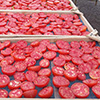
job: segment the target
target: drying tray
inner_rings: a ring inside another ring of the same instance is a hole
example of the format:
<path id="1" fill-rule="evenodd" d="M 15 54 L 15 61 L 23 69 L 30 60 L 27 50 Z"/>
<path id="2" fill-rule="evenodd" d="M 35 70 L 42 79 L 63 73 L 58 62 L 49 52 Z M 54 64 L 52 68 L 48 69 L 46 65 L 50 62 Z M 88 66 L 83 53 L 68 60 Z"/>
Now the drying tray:
<path id="1" fill-rule="evenodd" d="M 17 42 L 19 40 L 24 40 L 28 42 L 29 43 L 33 41 L 38 40 L 40 41 L 44 39 L 48 39 L 49 41 L 54 43 L 58 40 L 64 40 L 69 42 L 74 41 L 82 41 L 80 40 L 89 41 L 94 41 L 86 37 L 85 38 L 83 37 L 73 37 L 75 38 L 69 37 L 62 38 L 60 37 L 47 37 L 49 38 L 45 37 L 33 37 L 35 38 L 31 37 L 26 37 L 28 38 L 22 37 L 24 38 L 9 38 L 10 41 L 13 42 Z M 54 87 L 54 85 L 52 83 L 53 74 L 51 74 L 50 79 L 49 85 L 47 86 L 52 86 L 54 90 L 53 94 L 51 98 L 48 98 L 51 100 L 64 100 L 66 99 L 61 99 L 58 93 L 58 89 Z M 92 100 L 96 99 L 96 98 L 91 89 L 90 90 L 90 96 L 89 94 L 88 98 L 85 99 L 91 99 Z M 16 100 L 35 100 L 39 100 L 40 99 L 37 94 L 36 98 L 28 99 L 30 98 L 23 98 L 17 99 L 16 97 Z M 15 100 L 14 98 L 3 98 L 5 99 L 1 98 L 0 100 Z M 6 38 L 0 38 L 0 42 L 4 42 L 5 40 L 9 40 Z M 73 83 L 78 82 L 82 82 L 78 80 L 77 80 L 73 82 L 70 82 L 69 88 Z M 50 66 L 49 67 L 50 69 L 54 66 L 52 61 L 50 61 Z M 36 65 L 39 65 L 39 62 L 42 58 L 41 59 L 37 61 Z M 41 89 L 36 87 L 36 88 L 38 91 L 38 93 Z M 96 46 L 100 46 L 97 42 L 96 41 Z M 90 78 L 89 75 L 86 75 L 87 78 Z M 9 89 L 6 87 L 7 88 L 2 88 L 8 90 L 9 93 Z M 10 78 L 11 80 L 14 79 L 12 76 Z M 43 99 L 43 100 L 47 100 L 48 99 Z M 77 99 L 78 98 L 74 99 L 77 100 Z M 1 68 L 0 70 L 1 72 Z"/>
<path id="2" fill-rule="evenodd" d="M 70 7 L 71 5 L 72 9 L 70 9 L 70 11 L 77 10 L 79 9 L 77 7 L 72 0 L 68 0 L 70 1 Z M 61 10 L 56 10 L 57 11 L 63 11 Z M 17 9 L 11 9 L 13 10 L 17 10 Z M 19 9 L 18 10 L 22 10 L 23 9 Z M 53 10 L 49 10 L 47 11 L 51 11 Z M 4 10 L 4 9 L 0 9 L 3 10 Z M 5 9 L 5 10 L 6 10 L 7 9 Z M 66 11 L 66 10 L 65 9 L 65 11 Z M 55 11 L 55 10 L 54 10 L 54 11 Z"/>
<path id="3" fill-rule="evenodd" d="M 87 29 L 90 33 L 91 35 L 91 33 L 95 35 L 97 35 L 98 31 L 92 27 L 85 17 L 84 18 L 83 12 L 82 14 L 79 10 L 73 11 L 48 11 L 44 10 L 46 11 L 36 10 L 0 10 L 0 13 L 4 12 L 7 13 L 11 12 L 14 13 L 20 13 L 29 14 L 43 12 L 47 14 L 48 13 L 52 13 L 65 14 L 78 14 L 78 15 L 80 19 L 84 26 L 85 24 L 87 28 Z M 5 38 L 16 37 L 24 37 L 22 36 L 27 37 L 33 36 L 31 37 L 38 36 L 36 35 L 0 35 L 1 38 Z M 62 35 L 37 35 L 40 36 L 47 36 L 52 37 L 56 36 L 60 36 Z M 72 35 L 69 37 L 76 37 L 76 35 Z M 80 37 L 87 37 L 85 36 L 77 36 Z M 62 36 L 65 37 L 63 34 Z M 65 35 L 68 37 L 70 36 Z"/>

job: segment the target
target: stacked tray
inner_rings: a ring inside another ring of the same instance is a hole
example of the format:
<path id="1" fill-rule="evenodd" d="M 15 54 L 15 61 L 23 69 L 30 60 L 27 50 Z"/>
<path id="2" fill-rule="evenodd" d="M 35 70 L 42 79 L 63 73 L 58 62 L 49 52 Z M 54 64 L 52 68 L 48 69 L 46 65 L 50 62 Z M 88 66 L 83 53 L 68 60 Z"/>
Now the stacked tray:
<path id="1" fill-rule="evenodd" d="M 22 36 L 26 37 L 35 36 L 65 36 L 79 36 L 77 37 L 88 35 L 90 33 L 91 35 L 91 33 L 95 35 L 97 34 L 97 30 L 93 29 L 93 28 L 89 23 L 81 12 L 77 10 L 75 11 L 46 11 L 46 10 L 41 12 L 41 10 L 8 10 L 2 10 L 1 12 L 0 10 L 1 19 L 2 21 L 0 27 L 0 37 L 16 37 Z M 4 19 L 1 18 L 4 17 Z"/>
<path id="2" fill-rule="evenodd" d="M 79 43 L 80 41 L 88 42 L 93 42 L 94 44 L 93 40 L 89 39 L 91 35 L 92 35 L 96 36 L 98 32 L 97 30 L 93 28 L 84 16 L 84 14 L 80 12 L 72 0 L 60 0 L 60 3 L 59 0 L 36 0 L 32 1 L 34 0 L 14 0 L 16 1 L 9 0 L 9 2 L 4 2 L 4 0 L 1 0 L 0 3 L 0 28 L 0 41 L 1 45 L 4 41 L 8 40 L 12 43 L 15 43 L 21 40 L 22 40 L 26 41 L 29 46 L 33 41 L 37 40 L 40 41 L 45 40 L 49 41 L 54 44 L 56 44 L 57 41 L 60 40 L 64 41 L 70 44 L 72 41 L 76 41 Z M 56 88 L 52 82 L 53 78 L 54 77 L 52 72 L 51 72 L 50 81 L 48 85 L 53 87 L 53 94 L 50 99 L 55 100 L 53 99 L 61 100 L 61 98 L 58 92 L 58 88 Z M 90 88 L 90 93 L 88 97 L 86 98 L 96 98 L 91 89 Z M 54 64 L 52 59 L 48 68 L 51 70 L 53 69 Z M 36 66 L 38 66 L 41 59 L 42 61 L 43 57 L 42 56 L 42 58 L 36 61 Z M 78 80 L 74 80 L 76 81 L 70 83 L 69 87 L 71 87 L 71 85 L 77 82 L 82 82 Z M 38 91 L 39 92 L 43 88 L 36 87 L 36 88 Z M 5 89 L 9 92 L 10 92 L 9 88 L 7 87 L 2 88 Z M 10 80 L 14 80 L 14 76 L 10 76 Z M 99 41 L 99 38 L 93 37 L 93 39 Z M 57 55 L 56 57 L 60 56 L 59 55 L 58 51 L 56 51 Z M 86 74 L 86 78 L 88 78 L 90 79 L 89 75 Z M 34 100 L 39 98 L 38 94 Z M 96 46 L 99 46 L 98 42 L 97 44 L 96 42 Z M 0 73 L 2 73 L 1 68 L 0 69 Z M 27 69 L 23 71 L 26 73 Z M 15 48 L 16 51 L 19 48 Z M 57 7 L 53 6 L 56 5 Z M 60 49 L 62 48 L 57 47 Z M 24 3 L 27 2 L 27 4 Z M 41 50 L 40 47 L 39 50 Z M 1 100 L 3 100 L 4 99 L 0 99 Z M 20 100 L 18 99 L 17 99 L 15 100 Z M 48 100 L 46 99 L 45 99 L 43 100 Z M 65 2 L 66 4 L 63 3 Z M 79 50 L 81 47 L 78 49 Z M 15 59 L 15 61 L 14 64 L 16 61 Z M 41 8 L 40 6 L 41 4 Z M 60 5 L 60 9 L 59 7 Z M 2 22 L 3 20 L 3 24 Z"/>
<path id="3" fill-rule="evenodd" d="M 72 0 L 60 0 L 60 3 L 59 0 L 53 1 L 55 0 L 40 0 L 42 1 L 34 0 L 32 3 L 32 0 L 27 1 L 23 0 L 17 0 L 15 1 L 11 1 L 5 2 L 7 1 L 1 1 L 0 5 L 1 4 L 2 5 L 0 9 L 1 18 L 0 33 L 0 37 L 11 37 L 26 36 L 24 37 L 31 36 L 40 36 L 44 35 L 53 36 L 55 35 L 60 36 L 66 35 L 67 36 L 83 36 L 93 33 L 95 36 L 97 33 L 97 31 L 91 26 L 82 13 L 78 10 L 76 6 L 73 2 Z M 74 17 L 69 15 L 70 14 L 76 14 L 79 16 L 78 20 L 74 19 Z M 45 15 L 39 16 L 34 13 L 38 13 L 42 12 L 46 14 L 47 17 L 42 17 L 45 16 Z M 36 7 L 40 5 L 45 8 L 48 6 L 49 8 L 47 9 L 43 9 L 38 7 Z M 48 16 L 48 15 L 52 14 L 57 14 L 53 16 Z M 46 21 L 48 21 L 48 17 L 50 17 L 49 19 L 49 23 Z M 2 16 L 7 18 L 2 19 Z M 54 9 L 56 5 L 57 9 Z M 61 14 L 64 17 L 62 19 Z M 36 21 L 32 21 L 34 20 L 34 16 Z M 17 13 L 13 15 L 12 13 Z M 28 16 L 27 18 L 25 17 L 26 15 Z M 26 19 L 22 20 L 20 20 L 24 18 Z M 86 26 L 85 27 L 83 26 L 82 25 L 82 24 Z M 70 16 L 68 18 L 67 15 Z M 27 20 L 27 23 L 25 23 L 26 21 Z M 60 16 L 60 18 L 58 18 L 59 16 Z M 79 28 L 80 26 L 81 28 L 81 29 Z M 19 13 L 19 18 L 18 16 Z M 32 14 L 30 15 L 27 14 Z M 67 14 L 65 15 L 62 14 Z M 4 23 L 1 22 L 3 21 Z M 61 23 L 58 22 L 60 21 Z M 6 28 L 1 28 L 4 27 Z M 56 32 L 59 31 L 58 33 Z M 58 13 L 59 15 L 57 15 Z M 71 16 L 71 20 L 70 18 Z M 28 17 L 29 19 L 27 19 Z M 48 29 L 49 27 L 49 31 Z M 20 14 L 21 13 L 23 14 Z M 37 17 L 39 18 L 36 18 Z M 73 21 L 74 20 L 76 21 Z M 70 27 L 71 26 L 73 27 Z M 55 28 L 57 29 L 54 29 Z M 3 30 L 5 31 L 2 31 Z M 81 30 L 83 31 L 80 31 Z M 68 32 L 65 32 L 66 31 Z"/>
<path id="4" fill-rule="evenodd" d="M 57 44 L 57 41 L 63 41 L 67 43 L 71 44 L 71 42 L 75 43 L 72 41 L 77 41 L 77 43 L 82 43 L 81 46 L 81 49 L 78 48 L 74 50 L 77 50 L 75 52 L 78 54 L 71 53 L 67 55 L 77 55 L 76 58 L 79 54 L 79 50 L 82 50 L 82 48 L 85 48 L 84 45 L 89 45 L 86 43 L 92 43 L 92 39 L 91 41 L 89 38 L 85 38 L 81 37 L 80 38 L 74 37 L 47 37 L 43 36 L 45 37 L 33 37 L 35 38 L 31 37 L 25 38 L 26 37 L 14 38 L 0 38 L 0 42 L 2 42 L 2 43 L 6 41 L 6 40 L 8 41 L 9 39 L 11 43 L 17 43 L 18 46 L 18 41 L 23 40 L 27 42 L 27 45 L 31 45 L 29 44 L 31 43 L 38 40 L 39 42 L 40 40 L 40 44 L 43 43 L 44 40 L 48 41 L 52 44 Z M 52 71 L 50 77 L 49 75 L 50 80 L 47 86 L 52 86 L 53 88 L 53 94 L 50 99 L 53 99 L 54 98 L 58 100 L 59 97 L 60 98 L 59 94 L 58 90 L 60 90 L 56 87 L 55 86 L 52 82 L 54 77 L 53 73 Z M 50 64 L 48 68 L 46 68 L 52 70 L 52 69 L 54 66 L 55 65 L 54 61 L 55 57 L 53 60 L 51 60 L 48 58 L 45 59 L 49 59 Z M 73 81 L 70 81 L 70 83 L 68 87 L 70 87 L 74 84 L 79 82 L 83 82 L 81 80 L 77 80 L 77 79 Z M 37 66 L 41 63 L 39 62 L 45 58 L 44 55 L 44 54 L 43 54 L 42 58 L 36 60 L 36 62 L 35 66 Z M 91 89 L 90 87 L 90 92 L 88 98 L 96 98 Z M 84 74 L 86 75 L 86 79 L 90 79 L 91 75 L 86 72 L 88 74 Z M 57 50 L 56 55 L 57 53 L 56 57 L 60 57 L 61 54 L 62 56 L 62 53 L 59 53 Z M 97 42 L 96 45 L 97 46 L 89 44 L 90 45 L 94 47 L 100 48 L 98 47 L 100 46 Z M 38 91 L 39 94 L 39 91 L 43 89 L 44 88 L 39 88 L 37 85 L 36 88 Z M 16 79 L 15 77 L 11 76 L 9 76 L 10 80 L 12 80 Z M 2 88 L 5 89 L 9 92 L 12 91 L 7 87 Z M 20 73 L 28 73 L 28 70 L 27 69 L 22 72 Z M 82 56 L 86 55 L 90 55 L 91 57 L 91 53 L 89 54 L 82 54 Z M 39 98 L 38 94 L 34 100 Z M 1 72 L 1 70 L 0 69 L 0 73 L 5 73 L 3 72 L 3 68 Z M 55 51 L 50 51 L 52 52 L 56 51 L 55 50 L 54 48 L 51 49 Z M 88 59 L 85 59 L 84 57 L 84 59 L 86 62 L 86 64 Z M 48 51 L 48 50 L 44 52 L 43 50 L 44 53 L 49 52 Z M 4 66 L 6 65 L 2 64 L 2 69 L 3 67 Z M 47 49 L 49 44 L 48 45 L 46 44 L 43 45 L 47 45 Z M 66 61 L 66 64 L 68 64 L 68 61 Z M 71 45 L 71 49 L 73 50 L 73 49 Z M 98 65 L 93 65 L 94 67 Z M 64 66 L 65 69 L 68 70 L 65 68 L 68 68 Z M 19 41 L 19 45 L 20 47 L 20 42 Z M 73 47 L 76 47 L 74 45 L 73 45 Z M 22 47 L 21 47 L 21 48 L 26 49 Z M 16 59 L 15 62 L 13 63 L 16 63 Z M 67 48 L 65 47 L 64 47 L 62 48 Z M 13 49 L 11 50 L 16 50 L 14 49 Z M 37 51 L 38 53 L 40 52 L 38 51 Z M 29 65 L 28 68 L 30 68 Z M 43 68 L 41 69 L 46 69 L 44 68 Z M 6 74 L 8 74 L 7 71 Z M 43 100 L 48 100 L 46 99 L 45 99 Z M 78 64 L 77 66 L 79 67 Z M 87 48 L 89 48 L 88 46 Z M 41 50 L 40 48 L 39 50 Z M 87 52 L 86 50 L 85 52 Z M 6 55 L 5 57 L 7 57 Z M 18 80 L 20 80 L 19 78 Z M 26 100 L 28 100 L 27 98 Z M 94 41 L 93 43 L 94 44 Z M 81 55 L 81 52 L 80 53 Z M 8 70 L 9 72 L 9 69 Z M 60 100 L 62 99 L 59 99 Z"/>
<path id="5" fill-rule="evenodd" d="M 24 0 L 17 0 L 13 1 L 9 0 L 10 1 L 5 1 L 1 0 L 0 5 L 0 9 L 3 10 L 8 10 L 6 9 L 11 10 L 17 10 L 15 9 L 24 10 L 52 10 L 50 11 L 55 10 L 61 10 L 59 11 L 66 10 L 64 11 L 69 10 L 77 10 L 77 8 L 73 2 L 71 1 L 73 0 L 55 0 L 57 1 L 53 0 L 39 0 L 41 1 L 35 0 L 28 0 L 30 1 L 26 0 L 28 1 Z"/>

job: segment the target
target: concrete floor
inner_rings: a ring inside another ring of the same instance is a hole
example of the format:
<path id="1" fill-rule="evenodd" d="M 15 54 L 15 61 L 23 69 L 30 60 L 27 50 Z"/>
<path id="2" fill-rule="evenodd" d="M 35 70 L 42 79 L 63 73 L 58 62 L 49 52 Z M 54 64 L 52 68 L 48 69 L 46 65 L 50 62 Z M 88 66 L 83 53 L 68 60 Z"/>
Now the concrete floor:
<path id="1" fill-rule="evenodd" d="M 99 36 L 100 34 L 100 2 L 99 0 L 96 6 L 95 5 L 95 1 L 93 0 L 77 0 L 77 4 L 76 4 L 81 12 L 83 12 L 84 15 L 92 26 L 93 26 L 93 28 L 97 29 L 99 32 Z"/>

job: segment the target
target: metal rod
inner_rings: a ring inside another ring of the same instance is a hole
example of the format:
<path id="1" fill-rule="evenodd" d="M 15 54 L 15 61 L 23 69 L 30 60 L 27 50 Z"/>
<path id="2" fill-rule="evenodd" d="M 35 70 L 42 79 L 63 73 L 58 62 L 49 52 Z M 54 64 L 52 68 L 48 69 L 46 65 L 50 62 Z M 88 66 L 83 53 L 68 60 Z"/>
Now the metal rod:
<path id="1" fill-rule="evenodd" d="M 96 0 L 95 5 L 97 5 L 98 0 Z"/>
<path id="2" fill-rule="evenodd" d="M 75 6 L 77 2 L 77 1 L 78 0 L 75 0 Z"/>

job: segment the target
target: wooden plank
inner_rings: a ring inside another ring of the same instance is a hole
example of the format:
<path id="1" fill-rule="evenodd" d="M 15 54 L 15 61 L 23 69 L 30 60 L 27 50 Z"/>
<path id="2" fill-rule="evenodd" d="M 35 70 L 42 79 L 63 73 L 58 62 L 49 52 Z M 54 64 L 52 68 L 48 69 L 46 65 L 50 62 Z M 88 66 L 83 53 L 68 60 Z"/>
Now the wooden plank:
<path id="1" fill-rule="evenodd" d="M 83 22 L 87 27 L 90 32 L 94 31 L 93 30 L 93 28 L 84 16 L 83 13 L 80 17 Z"/>
<path id="2" fill-rule="evenodd" d="M 24 100 L 22 99 L 27 100 L 41 100 L 41 98 L 31 98 L 33 99 L 29 98 L 0 98 L 0 100 Z M 43 99 L 42 97 L 42 100 L 99 100 L 97 99 L 57 99 L 59 98 L 55 99 L 49 99 L 51 98 L 47 99 Z"/>
<path id="3" fill-rule="evenodd" d="M 77 7 L 72 0 L 68 0 L 71 2 L 71 6 L 73 7 L 73 10 L 77 10 L 78 8 Z"/>
<path id="4" fill-rule="evenodd" d="M 3 38 L 49 38 L 47 37 L 52 38 L 58 38 L 60 37 L 57 35 L 49 35 L 51 36 L 45 35 L 23 35 L 25 36 L 21 35 L 16 35 L 18 36 L 12 35 L 13 36 L 6 35 L 2 35 L 1 34 L 0 39 Z M 87 37 L 85 36 L 74 36 L 76 35 L 68 36 L 62 36 L 64 35 L 60 36 L 62 38 L 70 38 L 68 39 L 72 38 L 72 39 L 76 38 L 80 39 L 81 38 L 85 39 Z"/>
<path id="5" fill-rule="evenodd" d="M 21 13 L 28 14 L 37 13 L 44 12 L 45 14 L 49 13 L 52 14 L 56 13 L 61 14 L 80 14 L 78 15 L 82 14 L 79 10 L 73 11 L 63 11 L 65 10 L 62 11 L 58 10 L 60 11 L 55 10 L 57 11 L 45 10 L 40 11 L 42 10 L 0 10 L 0 13 L 4 12 L 5 13 L 11 13 L 9 12 L 14 13 Z"/>
<path id="6" fill-rule="evenodd" d="M 74 41 L 82 41 L 80 40 L 89 41 L 93 41 L 87 37 L 83 36 L 85 37 L 75 36 L 77 37 L 72 36 L 62 37 L 64 36 L 56 37 L 51 37 L 43 36 L 44 37 L 35 36 L 33 37 L 35 38 L 31 37 L 26 37 L 12 38 L 0 38 L 1 43 L 2 42 L 6 40 L 10 40 L 12 42 L 17 42 L 19 40 L 24 40 L 28 42 L 31 42 L 37 40 L 42 41 L 40 40 L 47 39 L 51 41 L 49 42 L 56 42 L 58 40 L 65 40 L 69 42 Z"/>
<path id="7" fill-rule="evenodd" d="M 27 14 L 28 13 L 29 14 L 42 12 L 47 13 L 60 13 L 58 14 L 67 13 L 72 13 L 76 11 L 59 11 L 61 10 L 57 11 L 47 10 L 0 10 L 0 12 L 4 12 L 7 13 L 11 12 L 16 13 L 23 13 Z"/>

